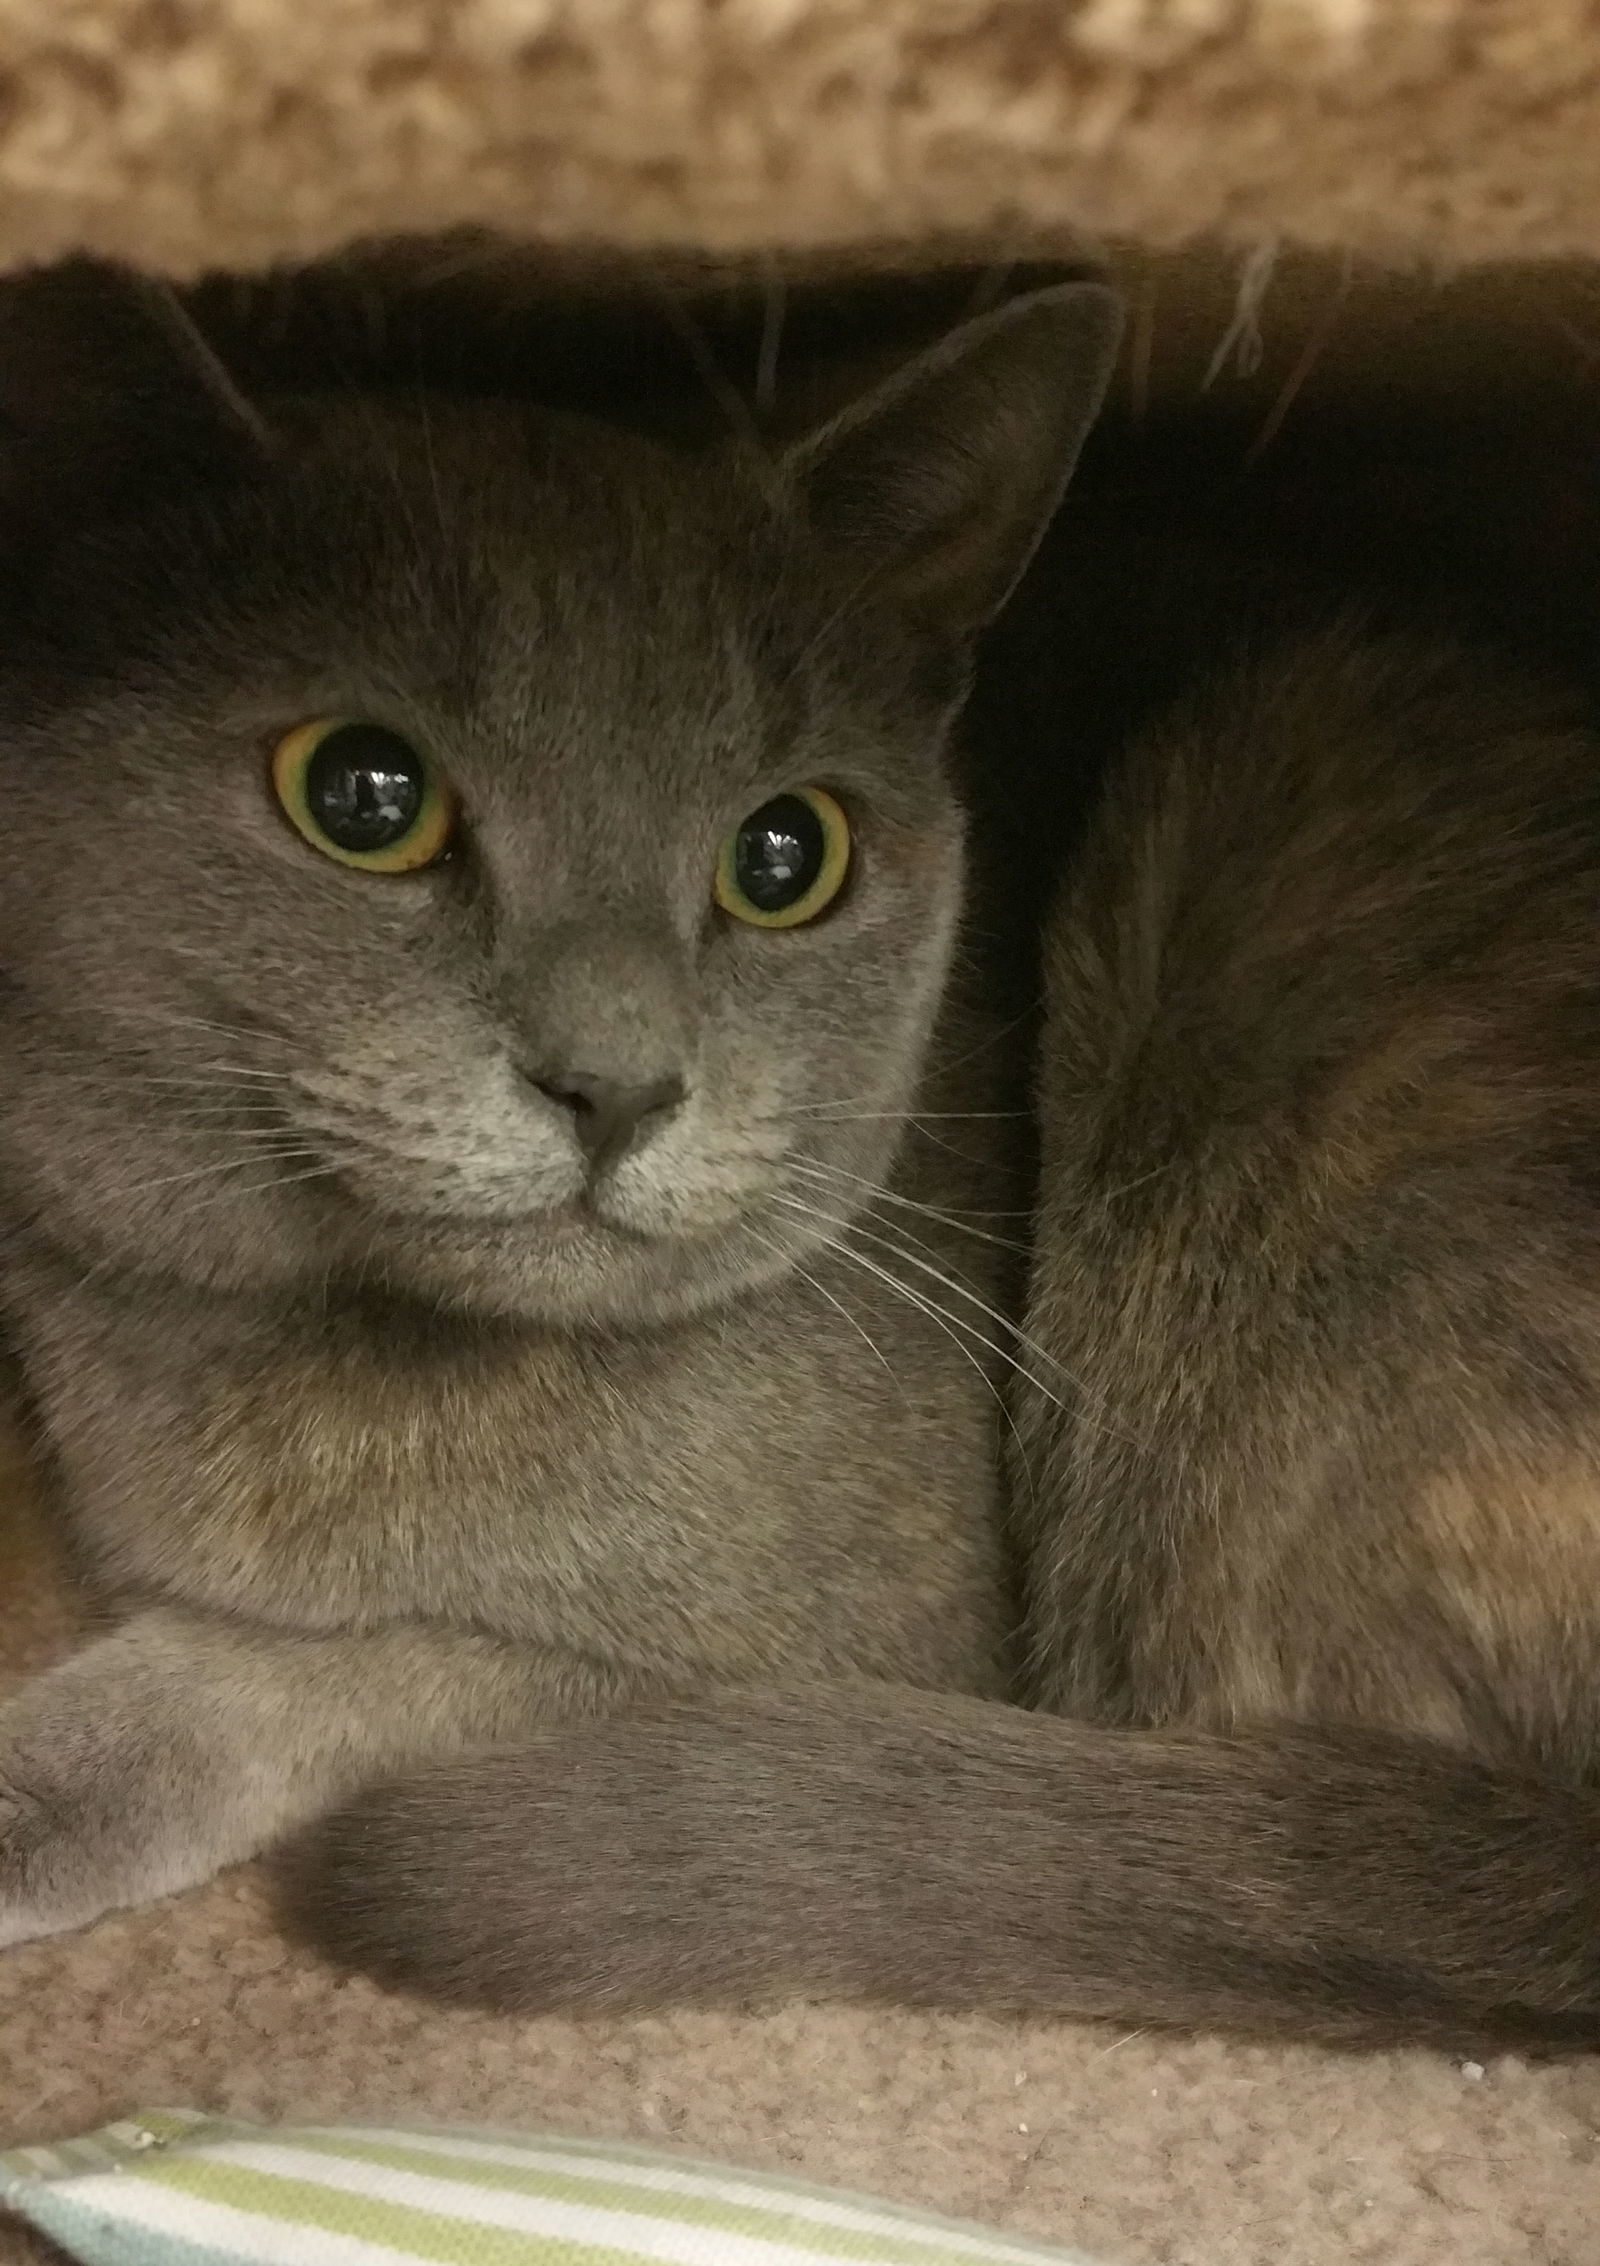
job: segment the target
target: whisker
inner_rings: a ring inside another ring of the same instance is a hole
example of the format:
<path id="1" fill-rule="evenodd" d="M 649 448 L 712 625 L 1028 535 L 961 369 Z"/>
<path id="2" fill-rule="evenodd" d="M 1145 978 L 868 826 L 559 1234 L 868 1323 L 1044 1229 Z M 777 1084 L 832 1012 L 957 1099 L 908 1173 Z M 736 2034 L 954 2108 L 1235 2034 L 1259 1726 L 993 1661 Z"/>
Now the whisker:
<path id="1" fill-rule="evenodd" d="M 200 1211 L 238 1196 L 290 1186 L 315 1179 L 336 1177 L 337 1168 L 331 1164 L 320 1163 L 303 1172 L 274 1175 L 265 1180 L 218 1187 L 195 1203 L 184 1206 L 187 1214 Z M 240 1160 L 241 1166 L 262 1163 L 261 1157 Z"/>
<path id="2" fill-rule="evenodd" d="M 931 1263 L 920 1240 L 903 1227 L 899 1232 L 907 1240 L 903 1244 L 852 1221 L 815 1211 L 795 1200 L 781 1197 L 776 1200 L 831 1225 L 865 1237 L 976 1308 L 992 1325 L 1004 1331 L 1020 1350 L 1056 1374 L 1070 1388 L 1081 1406 L 1075 1411 L 1047 1387 L 1031 1367 L 1027 1367 L 1003 1346 L 995 1346 L 972 1323 L 962 1322 L 970 1334 L 1006 1360 L 1019 1377 L 1064 1414 L 1081 1416 L 1086 1405 L 1101 1429 L 1144 1453 L 1148 1444 L 1114 1424 L 1106 1414 L 1099 1397 L 1008 1316 L 959 1281 Z"/>
<path id="3" fill-rule="evenodd" d="M 203 1106 L 186 1106 L 164 1111 L 159 1122 L 165 1128 L 211 1140 L 219 1146 L 230 1139 L 245 1142 L 278 1141 L 302 1137 L 302 1130 L 286 1123 L 275 1107 L 263 1105 L 246 1108 L 230 1103 L 216 1103 Z"/>
<path id="4" fill-rule="evenodd" d="M 987 1347 L 988 1341 L 976 1332 L 862 1252 L 834 1238 L 823 1238 L 823 1247 L 878 1280 L 942 1331 L 971 1365 L 989 1393 L 1013 1437 L 1031 1501 L 1035 1493 L 1033 1476 L 1022 1437 L 1004 1394 L 960 1333 L 965 1331 Z M 988 1347 L 1003 1360 L 1009 1359 L 1002 1348 Z"/>
<path id="5" fill-rule="evenodd" d="M 910 1405 L 903 1383 L 880 1347 L 861 1322 L 837 1296 L 804 1267 L 790 1260 L 782 1245 L 772 1238 L 762 1236 L 754 1229 L 747 1231 L 767 1249 L 785 1258 L 792 1276 L 820 1296 L 837 1311 L 863 1341 L 886 1371 L 906 1405 Z"/>
<path id="6" fill-rule="evenodd" d="M 181 1185 L 259 1166 L 276 1155 L 286 1162 L 319 1157 L 319 1152 L 302 1144 L 276 1152 L 262 1148 L 243 1156 L 227 1158 L 172 1174 L 165 1174 L 118 1186 L 108 1191 L 117 1201 L 124 1201 L 158 1188 Z M 324 1163 L 324 1169 L 332 1172 L 338 1168 Z"/>
<path id="7" fill-rule="evenodd" d="M 1012 1037 L 1030 1022 L 1037 1010 L 1029 1007 L 1002 1024 L 989 1028 L 966 1050 L 951 1059 L 937 1061 L 932 1065 L 931 1074 L 935 1079 L 945 1078 Z"/>
<path id="8" fill-rule="evenodd" d="M 211 1077 L 140 1076 L 112 1068 L 95 1071 L 73 1068 L 52 1068 L 41 1072 L 53 1088 L 81 1091 L 107 1099 L 123 1096 L 158 1099 L 150 1103 L 164 1115 L 189 1113 L 203 1105 L 214 1114 L 241 1112 L 254 1115 L 281 1113 L 283 1095 L 296 1091 L 292 1082 L 286 1081 L 278 1088 L 250 1082 Z"/>
<path id="9" fill-rule="evenodd" d="M 870 1190 L 887 1200 L 904 1204 L 951 1224 L 962 1218 L 992 1218 L 1023 1219 L 1033 1217 L 1028 1207 L 995 1208 L 959 1206 L 941 1207 L 903 1196 L 869 1176 L 853 1173 L 824 1159 L 813 1156 L 781 1155 L 772 1160 L 794 1169 L 801 1169 L 839 1179 Z"/>
<path id="10" fill-rule="evenodd" d="M 1098 1189 L 1094 1191 L 1094 1201 L 1099 1204 L 1113 1202 L 1158 1178 L 1175 1170 L 1183 1160 L 1178 1158 L 1168 1158 L 1130 1180 L 1108 1189 Z"/>
<path id="11" fill-rule="evenodd" d="M 853 579 L 849 587 L 802 644 L 789 666 L 779 679 L 776 688 L 780 695 L 789 693 L 817 654 L 823 650 L 845 620 L 854 613 L 871 584 L 878 569 L 869 568 Z"/>
<path id="12" fill-rule="evenodd" d="M 824 1184 L 844 1182 L 869 1191 L 874 1199 L 929 1219 L 946 1228 L 1011 1252 L 1025 1253 L 1029 1246 L 1019 1241 L 970 1224 L 970 1218 L 1025 1217 L 1023 1213 L 976 1213 L 963 1217 L 886 1189 L 864 1176 L 847 1172 L 840 1168 L 792 1158 L 786 1161 L 788 1170 Z"/>
<path id="13" fill-rule="evenodd" d="M 781 485 L 774 460 L 755 414 L 723 370 L 699 323 L 667 284 L 659 285 L 659 300 L 667 320 L 680 339 L 707 394 L 720 411 L 746 459 L 764 500 L 775 506 L 781 497 Z"/>
<path id="14" fill-rule="evenodd" d="M 816 1105 L 811 1111 L 801 1106 L 793 1116 L 821 1125 L 891 1123 L 904 1126 L 910 1133 L 968 1166 L 982 1161 L 970 1152 L 943 1138 L 931 1128 L 936 1124 L 981 1122 L 992 1123 L 1030 1119 L 1029 1111 L 948 1112 L 934 1113 L 909 1110 L 877 1112 L 846 1110 L 837 1105 Z"/>
<path id="15" fill-rule="evenodd" d="M 128 1008 L 120 1011 L 120 1020 L 166 1029 L 195 1029 L 250 1044 L 265 1036 L 275 1044 L 288 1045 L 289 1041 L 270 1031 L 223 1023 L 210 1019 L 164 1011 Z"/>
<path id="16" fill-rule="evenodd" d="M 304 1172 L 273 1176 L 266 1180 L 247 1184 L 235 1193 L 246 1194 L 265 1191 L 269 1189 L 294 1185 L 315 1179 L 336 1177 L 338 1168 L 332 1164 L 322 1163 Z"/>
<path id="17" fill-rule="evenodd" d="M 293 1086 L 296 1082 L 294 1073 L 276 1068 L 220 1061 L 207 1061 L 196 1066 L 199 1071 L 210 1073 L 246 1084 L 285 1086 Z"/>
<path id="18" fill-rule="evenodd" d="M 927 1301 L 927 1310 L 936 1313 L 1019 1374 L 1024 1374 L 1008 1346 L 990 1338 L 974 1323 L 929 1299 L 928 1295 L 883 1270 L 880 1263 L 850 1246 L 842 1246 L 829 1242 L 828 1248 L 843 1249 L 862 1266 L 888 1280 L 911 1301 Z M 821 1221 L 848 1234 L 863 1234 L 895 1256 L 919 1264 L 913 1255 L 889 1240 L 861 1228 L 857 1222 L 818 1211 L 812 1205 L 779 1195 L 775 1200 L 811 1222 Z"/>
<path id="19" fill-rule="evenodd" d="M 929 1112 L 911 1109 L 872 1112 L 852 1111 L 842 1116 L 824 1114 L 840 1109 L 845 1105 L 824 1103 L 812 1105 L 800 1105 L 792 1114 L 808 1117 L 821 1117 L 826 1122 L 903 1122 L 915 1125 L 933 1122 L 1015 1120 L 1031 1115 L 1027 1110 Z"/>
<path id="20" fill-rule="evenodd" d="M 1088 1390 L 1009 1316 L 976 1293 L 971 1288 L 933 1263 L 928 1246 L 907 1227 L 896 1225 L 900 1242 L 857 1224 L 856 1230 L 889 1250 L 948 1291 L 969 1303 L 995 1327 L 1003 1331 L 1021 1350 L 1055 1371 L 1080 1398 L 1088 1398 Z M 1039 1389 L 1039 1380 L 1015 1362 L 1018 1374 Z M 1065 1408 L 1058 1399 L 1056 1405 Z"/>
<path id="21" fill-rule="evenodd" d="M 754 405 L 758 417 L 769 417 L 775 405 L 778 364 L 786 311 L 786 288 L 784 280 L 769 255 L 765 262 L 763 312 L 754 383 Z"/>
<path id="22" fill-rule="evenodd" d="M 247 1101 L 244 1093 L 232 1098 L 208 1094 L 198 1101 L 159 1100 L 159 1124 L 166 1126 L 213 1126 L 218 1133 L 227 1133 L 228 1126 L 238 1126 L 239 1133 L 291 1133 L 296 1130 L 283 1119 L 283 1109 L 274 1101 Z"/>
<path id="23" fill-rule="evenodd" d="M 261 1070 L 225 1063 L 200 1063 L 190 1072 L 133 1072 L 113 1064 L 95 1068 L 74 1065 L 52 1066 L 49 1073 L 53 1078 L 75 1080 L 104 1087 L 113 1082 L 119 1087 L 164 1088 L 195 1091 L 211 1096 L 236 1082 L 240 1089 L 263 1086 L 292 1087 L 297 1081 L 287 1072 Z"/>
<path id="24" fill-rule="evenodd" d="M 981 1160 L 975 1159 L 970 1149 L 959 1146 L 955 1140 L 943 1138 L 920 1120 L 911 1120 L 909 1131 L 919 1139 L 960 1163 L 969 1167 Z"/>

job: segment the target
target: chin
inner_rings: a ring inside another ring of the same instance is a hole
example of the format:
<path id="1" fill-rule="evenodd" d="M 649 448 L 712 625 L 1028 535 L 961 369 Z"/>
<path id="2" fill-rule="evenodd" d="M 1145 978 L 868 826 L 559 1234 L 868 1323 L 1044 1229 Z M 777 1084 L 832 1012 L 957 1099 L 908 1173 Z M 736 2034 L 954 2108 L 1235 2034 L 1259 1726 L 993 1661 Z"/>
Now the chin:
<path id="1" fill-rule="evenodd" d="M 372 1270 L 408 1296 L 489 1321 L 577 1332 L 632 1333 L 686 1321 L 779 1278 L 789 1270 L 790 1258 L 748 1234 L 738 1218 L 694 1233 L 634 1235 L 566 1215 L 552 1222 L 431 1222 L 409 1234 L 390 1221 L 382 1239 L 391 1263 Z"/>

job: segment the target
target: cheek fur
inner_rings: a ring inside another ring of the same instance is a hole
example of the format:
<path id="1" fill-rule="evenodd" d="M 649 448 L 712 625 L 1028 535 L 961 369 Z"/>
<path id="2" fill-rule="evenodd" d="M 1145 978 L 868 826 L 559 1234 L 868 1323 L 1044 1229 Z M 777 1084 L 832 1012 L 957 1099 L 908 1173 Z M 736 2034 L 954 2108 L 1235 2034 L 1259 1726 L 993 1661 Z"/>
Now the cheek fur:
<path id="1" fill-rule="evenodd" d="M 296 1120 L 323 1144 L 354 1191 L 387 1212 L 469 1209 L 508 1218 L 573 1201 L 583 1187 L 583 1165 L 570 1132 L 497 1053 L 447 1043 L 441 1031 L 422 1059 L 394 1060 L 385 1047 L 354 1046 L 325 1066 L 297 1077 Z"/>
<path id="2" fill-rule="evenodd" d="M 790 1138 L 775 1080 L 758 1080 L 745 1093 L 699 1086 L 673 1120 L 643 1147 L 624 1156 L 596 1189 L 596 1204 L 602 1220 L 642 1235 L 691 1235 L 725 1227 L 771 1192 L 781 1173 Z"/>

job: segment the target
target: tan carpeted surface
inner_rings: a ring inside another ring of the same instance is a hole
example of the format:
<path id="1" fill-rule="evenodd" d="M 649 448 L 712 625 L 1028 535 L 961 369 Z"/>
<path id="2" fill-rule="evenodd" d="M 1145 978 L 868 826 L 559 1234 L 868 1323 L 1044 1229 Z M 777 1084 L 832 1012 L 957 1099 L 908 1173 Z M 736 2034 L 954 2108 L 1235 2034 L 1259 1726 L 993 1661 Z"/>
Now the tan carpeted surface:
<path id="1" fill-rule="evenodd" d="M 0 2133 L 7 2142 L 62 2137 L 136 2108 L 183 2103 L 255 2117 L 416 2113 L 673 2143 L 1075 2243 L 1126 2266 L 1594 2266 L 1600 2259 L 1600 2064 L 1462 2066 L 1418 2054 L 1355 2058 L 1057 2027 L 809 2008 L 755 2020 L 702 2016 L 627 2022 L 509 2021 L 436 2014 L 330 1978 L 275 1937 L 257 1881 L 236 1875 L 208 1890 L 72 1938 L 0 1955 Z M 68 1625 L 25 1515 L 26 1482 L 0 1446 L 0 1575 L 8 1592 L 4 1647 L 9 1664 L 46 1657 Z M 0 2266 L 19 2255 L 0 2226 Z"/>
<path id="2" fill-rule="evenodd" d="M 1385 252 L 1508 257 L 1593 249 L 1600 234 L 1600 20 L 1579 0 L 447 0 L 0 0 L 0 261 L 92 247 L 177 268 L 301 255 L 363 233 L 476 222 L 566 238 L 743 245 L 919 237 L 939 228 L 1002 234 L 1023 221 L 1167 241 L 1215 226 Z"/>

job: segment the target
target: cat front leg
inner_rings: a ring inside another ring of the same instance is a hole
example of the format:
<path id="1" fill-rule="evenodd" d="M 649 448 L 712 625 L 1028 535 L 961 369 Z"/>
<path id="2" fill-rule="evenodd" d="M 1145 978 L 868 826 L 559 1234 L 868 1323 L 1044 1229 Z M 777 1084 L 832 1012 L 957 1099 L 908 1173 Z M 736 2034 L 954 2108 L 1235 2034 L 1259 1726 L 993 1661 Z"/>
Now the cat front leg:
<path id="1" fill-rule="evenodd" d="M 0 1946 L 51 1935 L 201 1882 L 223 1867 L 247 1859 L 370 1781 L 404 1765 L 495 1742 L 536 1723 L 600 1713 L 638 1695 L 643 1681 L 589 1660 L 464 1632 L 410 1626 L 359 1634 L 303 1635 L 208 1620 L 163 1608 L 142 1613 L 28 1684 L 0 1710 Z"/>

